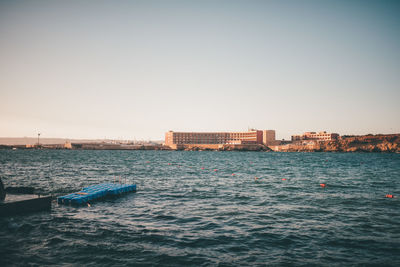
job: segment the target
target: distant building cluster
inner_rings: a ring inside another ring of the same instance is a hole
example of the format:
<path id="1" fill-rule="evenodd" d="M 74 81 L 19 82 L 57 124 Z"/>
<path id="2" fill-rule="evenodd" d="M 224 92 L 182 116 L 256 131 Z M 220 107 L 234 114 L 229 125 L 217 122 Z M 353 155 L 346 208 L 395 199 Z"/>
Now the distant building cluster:
<path id="1" fill-rule="evenodd" d="M 335 140 L 339 139 L 339 134 L 335 133 L 328 133 L 325 131 L 321 131 L 323 132 L 306 132 L 301 135 L 292 135 L 291 138 L 292 141 L 315 140 L 316 141 L 328 141 Z"/>
<path id="2" fill-rule="evenodd" d="M 277 141 L 275 138 L 275 130 L 259 130 L 254 129 L 244 132 L 178 132 L 170 131 L 165 134 L 165 146 L 188 145 L 241 145 L 252 144 L 275 145 L 284 144 L 285 141 Z M 328 133 L 325 131 L 320 132 L 306 132 L 300 135 L 291 135 L 291 141 L 286 141 L 288 143 L 299 141 L 324 141 L 339 140 L 339 134 L 335 133 Z"/>
<path id="3" fill-rule="evenodd" d="M 255 130 L 253 129 L 246 132 L 178 132 L 170 131 L 165 134 L 165 145 L 169 146 L 178 145 L 186 145 L 197 144 L 201 145 L 206 144 L 231 144 L 235 145 L 248 144 L 262 144 L 267 145 L 272 144 L 275 140 L 275 130 Z"/>

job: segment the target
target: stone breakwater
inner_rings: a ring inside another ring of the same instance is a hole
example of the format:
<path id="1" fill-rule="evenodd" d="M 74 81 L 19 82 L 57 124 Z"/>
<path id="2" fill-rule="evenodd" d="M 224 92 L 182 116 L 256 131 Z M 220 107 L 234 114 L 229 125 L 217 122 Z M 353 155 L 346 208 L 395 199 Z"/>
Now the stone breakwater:
<path id="1" fill-rule="evenodd" d="M 173 145 L 169 147 L 170 149 L 174 150 L 195 151 L 272 151 L 269 147 L 261 144 L 180 144 L 178 145 Z"/>
<path id="2" fill-rule="evenodd" d="M 316 141 L 309 140 L 297 142 L 289 144 L 277 146 L 271 146 L 272 150 L 276 151 L 287 152 L 385 152 L 400 153 L 400 134 L 393 134 L 389 135 L 376 135 L 354 136 L 343 136 L 340 140 L 320 142 Z"/>

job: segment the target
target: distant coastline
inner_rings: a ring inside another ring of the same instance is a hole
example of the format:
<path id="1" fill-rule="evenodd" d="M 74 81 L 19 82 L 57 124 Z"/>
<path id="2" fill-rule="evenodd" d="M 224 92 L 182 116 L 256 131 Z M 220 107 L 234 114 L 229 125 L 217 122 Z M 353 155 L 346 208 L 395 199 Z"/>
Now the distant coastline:
<path id="1" fill-rule="evenodd" d="M 199 144 L 183 145 L 173 148 L 164 145 L 159 141 L 137 143 L 133 143 L 105 140 L 82 140 L 84 142 L 79 142 L 80 140 L 75 140 L 71 142 L 66 139 L 46 139 L 38 145 L 31 142 L 27 144 L 19 143 L 25 138 L 21 138 L 17 144 L 0 144 L 0 149 L 59 149 L 82 150 L 175 150 L 198 151 L 260 151 L 269 152 L 273 151 L 278 152 L 377 152 L 400 153 L 400 134 L 380 134 L 376 135 L 348 136 L 342 136 L 339 140 L 325 141 L 306 140 L 289 142 L 283 142 L 282 144 L 269 146 L 256 144 L 227 145 Z M 3 143 L 5 138 L 0 138 L 0 142 Z M 56 143 L 50 143 L 55 140 L 59 141 Z"/>
<path id="2" fill-rule="evenodd" d="M 400 153 L 400 134 L 380 134 L 376 135 L 368 134 L 370 135 L 352 136 L 342 136 L 339 140 L 325 141 L 315 141 L 309 140 L 297 141 L 277 146 L 270 146 L 271 150 L 282 152 L 377 152 Z"/>
<path id="3" fill-rule="evenodd" d="M 134 140 L 126 140 L 104 139 L 83 139 L 61 138 L 46 138 L 40 137 L 39 144 L 46 145 L 52 145 L 70 143 L 83 143 L 87 144 L 91 143 L 91 144 L 95 143 L 104 144 L 104 143 L 109 144 L 124 144 L 141 145 L 158 144 L 162 144 L 163 141 L 159 140 L 154 141 Z M 0 137 L 0 145 L 7 145 L 11 146 L 20 145 L 38 145 L 38 137 Z"/>

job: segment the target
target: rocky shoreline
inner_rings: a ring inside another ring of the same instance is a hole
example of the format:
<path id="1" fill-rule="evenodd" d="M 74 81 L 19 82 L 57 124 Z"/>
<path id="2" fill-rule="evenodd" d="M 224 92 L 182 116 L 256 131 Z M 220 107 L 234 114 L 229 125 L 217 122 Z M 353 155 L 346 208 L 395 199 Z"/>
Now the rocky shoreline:
<path id="1" fill-rule="evenodd" d="M 290 144 L 275 146 L 271 146 L 272 150 L 282 152 L 377 152 L 400 153 L 400 134 L 392 134 L 390 135 L 375 135 L 353 136 L 343 136 L 340 140 L 320 142 L 309 140 L 297 142 L 294 142 Z"/>
<path id="2" fill-rule="evenodd" d="M 217 145 L 199 145 L 193 144 L 195 145 L 184 145 L 174 150 L 195 151 L 273 151 L 267 146 L 259 144 L 243 145 L 235 145 L 231 144 Z"/>

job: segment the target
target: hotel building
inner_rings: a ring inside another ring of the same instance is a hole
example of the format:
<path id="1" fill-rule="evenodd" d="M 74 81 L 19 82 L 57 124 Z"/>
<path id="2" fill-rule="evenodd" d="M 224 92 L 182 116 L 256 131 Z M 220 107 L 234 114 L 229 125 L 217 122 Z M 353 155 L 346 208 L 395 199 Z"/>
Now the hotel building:
<path id="1" fill-rule="evenodd" d="M 169 146 L 176 145 L 190 145 L 221 144 L 267 144 L 271 141 L 275 141 L 275 130 L 250 130 L 246 132 L 178 132 L 170 131 L 165 134 L 165 145 Z"/>
<path id="2" fill-rule="evenodd" d="M 305 132 L 304 134 L 300 135 L 292 135 L 291 138 L 292 141 L 311 140 L 322 141 L 328 141 L 335 140 L 339 139 L 339 134 L 335 133 L 328 133 L 325 131 L 317 133 L 315 132 Z"/>

